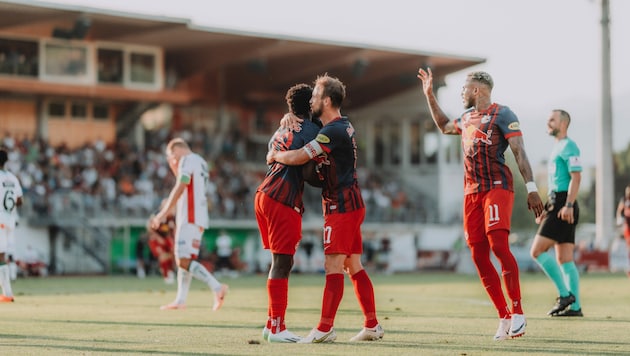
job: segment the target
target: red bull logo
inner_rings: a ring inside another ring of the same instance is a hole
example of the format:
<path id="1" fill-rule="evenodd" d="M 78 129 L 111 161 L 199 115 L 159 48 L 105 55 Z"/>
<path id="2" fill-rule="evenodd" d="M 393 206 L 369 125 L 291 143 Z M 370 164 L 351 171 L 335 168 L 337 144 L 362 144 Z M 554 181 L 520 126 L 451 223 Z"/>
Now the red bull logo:
<path id="1" fill-rule="evenodd" d="M 486 133 L 473 125 L 469 125 L 463 132 L 463 135 L 462 139 L 466 148 L 480 142 L 489 145 L 493 144 L 491 138 L 493 130 L 488 130 Z"/>

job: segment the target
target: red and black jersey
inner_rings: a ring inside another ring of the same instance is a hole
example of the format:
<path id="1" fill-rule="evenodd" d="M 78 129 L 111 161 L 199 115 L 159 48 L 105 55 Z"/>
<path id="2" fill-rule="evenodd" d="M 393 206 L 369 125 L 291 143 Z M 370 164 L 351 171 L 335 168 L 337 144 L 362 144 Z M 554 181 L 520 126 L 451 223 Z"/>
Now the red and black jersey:
<path id="1" fill-rule="evenodd" d="M 302 199 L 304 187 L 304 180 L 302 174 L 302 166 L 290 166 L 275 162 L 269 166 L 269 168 L 263 181 L 256 190 L 263 192 L 271 198 L 298 211 L 301 215 L 304 209 Z M 302 148 L 305 144 L 315 138 L 319 130 L 319 126 L 309 120 L 305 120 L 302 124 L 301 130 L 297 132 L 286 129 L 279 128 L 274 134 L 269 142 L 269 150 L 274 149 L 284 151 Z"/>
<path id="2" fill-rule="evenodd" d="M 465 184 L 464 191 L 466 195 L 490 190 L 496 188 L 500 188 L 513 191 L 513 179 L 510 169 L 505 163 L 504 153 L 508 146 L 508 138 L 515 136 L 522 135 L 517 117 L 508 107 L 494 103 L 487 109 L 483 111 L 477 111 L 473 108 L 465 112 L 454 122 L 456 128 L 462 137 L 462 147 L 464 156 L 465 178 Z"/>
<path id="3" fill-rule="evenodd" d="M 320 165 L 320 172 L 324 178 L 322 192 L 323 213 L 326 214 L 351 212 L 364 207 L 364 204 L 357 180 L 357 148 L 354 129 L 347 117 L 343 116 L 330 122 L 322 128 L 316 138 L 304 147 L 309 154 Z"/>

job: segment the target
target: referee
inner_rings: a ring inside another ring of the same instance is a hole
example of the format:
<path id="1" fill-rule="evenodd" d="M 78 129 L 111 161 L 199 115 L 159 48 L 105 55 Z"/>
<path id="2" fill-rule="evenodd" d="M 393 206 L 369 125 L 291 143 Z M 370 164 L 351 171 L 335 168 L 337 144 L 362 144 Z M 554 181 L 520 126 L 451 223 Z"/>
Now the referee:
<path id="1" fill-rule="evenodd" d="M 571 121 L 569 114 L 563 110 L 553 110 L 547 122 L 548 133 L 556 139 L 548 164 L 548 178 L 549 196 L 545 207 L 546 211 L 539 220 L 540 224 L 530 251 L 532 257 L 538 264 L 555 285 L 559 295 L 554 306 L 547 314 L 553 317 L 582 317 L 579 293 L 579 273 L 574 261 L 575 233 L 579 215 L 579 207 L 576 200 L 578 194 L 581 177 L 582 166 L 580 160 L 580 151 L 576 143 L 566 135 Z M 546 252 L 555 245 L 556 260 Z"/>

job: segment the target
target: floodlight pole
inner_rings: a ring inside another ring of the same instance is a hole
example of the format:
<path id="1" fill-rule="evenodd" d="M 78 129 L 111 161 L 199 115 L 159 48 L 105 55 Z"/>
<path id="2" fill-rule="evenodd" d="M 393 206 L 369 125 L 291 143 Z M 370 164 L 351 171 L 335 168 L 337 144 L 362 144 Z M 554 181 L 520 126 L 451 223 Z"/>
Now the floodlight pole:
<path id="1" fill-rule="evenodd" d="M 600 249 L 608 249 L 608 244 L 612 240 L 614 232 L 614 203 L 613 190 L 614 181 L 613 177 L 614 173 L 612 162 L 613 158 L 612 147 L 612 125 L 611 72 L 609 15 L 610 11 L 609 0 L 602 0 L 602 15 L 601 19 L 602 33 L 601 41 L 602 45 L 602 59 L 601 118 L 597 127 L 596 156 L 597 160 L 596 167 L 596 246 Z"/>

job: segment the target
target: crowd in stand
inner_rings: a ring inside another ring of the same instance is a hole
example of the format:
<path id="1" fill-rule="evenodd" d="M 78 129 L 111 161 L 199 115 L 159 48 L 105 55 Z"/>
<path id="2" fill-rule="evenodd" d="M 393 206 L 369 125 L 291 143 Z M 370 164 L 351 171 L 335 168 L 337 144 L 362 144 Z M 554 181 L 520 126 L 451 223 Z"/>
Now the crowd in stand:
<path id="1" fill-rule="evenodd" d="M 160 201 L 167 196 L 174 178 L 166 163 L 163 144 L 176 135 L 181 136 L 191 143 L 193 150 L 202 154 L 210 160 L 209 211 L 212 218 L 238 219 L 253 218 L 253 194 L 264 174 L 264 168 L 250 168 L 257 165 L 247 165 L 235 152 L 235 148 L 229 140 L 216 152 L 208 145 L 205 135 L 188 131 L 173 133 L 164 131 L 150 134 L 142 149 L 122 139 L 111 146 L 99 140 L 71 149 L 65 145 L 51 146 L 46 140 L 14 137 L 6 133 L 1 144 L 10 151 L 10 158 L 6 168 L 18 175 L 24 190 L 26 208 L 21 214 L 45 216 L 110 216 L 147 217 L 159 207 Z M 425 219 L 418 199 L 410 199 L 402 185 L 394 181 L 385 182 L 372 172 L 361 170 L 359 178 L 363 191 L 368 213 L 366 219 L 370 221 L 416 221 Z M 313 187 L 305 192 L 306 216 L 321 216 L 319 191 Z"/>

